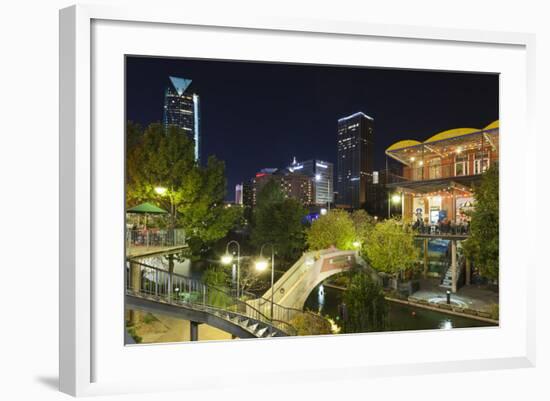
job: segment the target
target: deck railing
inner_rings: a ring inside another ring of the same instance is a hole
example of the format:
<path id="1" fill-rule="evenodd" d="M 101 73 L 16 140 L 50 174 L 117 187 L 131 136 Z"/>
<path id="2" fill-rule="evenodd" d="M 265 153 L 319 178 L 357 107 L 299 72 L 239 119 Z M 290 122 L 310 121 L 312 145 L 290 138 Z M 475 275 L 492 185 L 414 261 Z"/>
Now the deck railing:
<path id="1" fill-rule="evenodd" d="M 143 247 L 147 248 L 154 247 L 163 247 L 182 246 L 186 244 L 186 240 L 185 231 L 182 229 L 144 229 L 140 230 L 126 230 L 126 244 L 128 248 L 135 247 Z"/>

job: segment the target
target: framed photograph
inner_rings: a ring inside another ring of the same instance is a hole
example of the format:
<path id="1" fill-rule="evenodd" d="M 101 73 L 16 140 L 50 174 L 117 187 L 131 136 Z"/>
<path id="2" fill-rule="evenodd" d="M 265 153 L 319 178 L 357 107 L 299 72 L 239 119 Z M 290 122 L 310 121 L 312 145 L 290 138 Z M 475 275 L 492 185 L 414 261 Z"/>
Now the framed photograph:
<path id="1" fill-rule="evenodd" d="M 60 12 L 60 211 L 60 388 L 71 395 L 198 389 L 205 385 L 232 386 L 240 376 L 258 385 L 274 380 L 318 380 L 519 367 L 534 366 L 534 285 L 529 274 L 534 264 L 533 243 L 516 232 L 534 230 L 528 189 L 534 185 L 529 169 L 529 150 L 535 140 L 531 127 L 534 78 L 534 36 L 525 34 L 374 25 L 365 22 L 280 19 L 258 16 L 184 15 L 176 10 L 116 9 L 100 6 L 73 6 Z"/>

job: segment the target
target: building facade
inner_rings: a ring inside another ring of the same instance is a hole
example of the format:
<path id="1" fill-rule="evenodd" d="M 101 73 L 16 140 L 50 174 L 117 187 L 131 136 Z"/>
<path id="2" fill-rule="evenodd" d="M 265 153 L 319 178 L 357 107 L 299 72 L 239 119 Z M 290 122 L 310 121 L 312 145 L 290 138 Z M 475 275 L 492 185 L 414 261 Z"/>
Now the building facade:
<path id="1" fill-rule="evenodd" d="M 312 178 L 303 174 L 293 172 L 287 169 L 264 169 L 258 172 L 253 180 L 253 193 L 252 198 L 254 207 L 258 204 L 258 194 L 265 185 L 272 180 L 279 184 L 282 192 L 286 198 L 292 198 L 297 200 L 305 206 L 311 205 L 313 203 L 314 193 Z"/>
<path id="2" fill-rule="evenodd" d="M 163 124 L 165 128 L 172 126 L 176 126 L 184 130 L 194 142 L 195 146 L 195 160 L 200 161 L 200 125 L 199 102 L 199 96 L 188 89 L 193 80 L 170 76 L 165 90 L 164 99 L 164 105 Z"/>
<path id="3" fill-rule="evenodd" d="M 337 203 L 342 206 L 357 209 L 366 207 L 367 201 L 367 189 L 369 180 L 372 180 L 374 149 L 374 122 L 373 118 L 361 112 L 359 112 L 338 120 L 337 146 L 337 185 L 338 199 Z"/>
<path id="4" fill-rule="evenodd" d="M 399 162 L 402 167 L 400 174 L 391 174 L 388 186 L 394 197 L 399 196 L 402 210 L 402 217 L 404 221 L 414 222 L 421 221 L 426 225 L 435 225 L 445 220 L 458 225 L 468 223 L 467 211 L 474 206 L 473 189 L 480 181 L 483 173 L 492 165 L 499 162 L 499 124 L 498 120 L 483 128 L 460 128 L 448 130 L 432 136 L 423 142 L 415 140 L 403 140 L 392 145 L 385 152 L 387 156 Z"/>
<path id="5" fill-rule="evenodd" d="M 314 194 L 312 203 L 321 206 L 325 206 L 334 202 L 333 165 L 332 163 L 315 159 L 299 162 L 298 163 L 294 157 L 292 164 L 286 169 L 292 173 L 301 174 L 310 177 L 313 184 L 313 190 Z"/>
<path id="6" fill-rule="evenodd" d="M 397 174 L 393 171 L 388 174 L 388 188 L 391 192 L 392 204 L 400 208 L 403 221 L 412 224 L 417 239 L 421 244 L 425 276 L 441 277 L 440 286 L 455 293 L 461 284 L 469 285 L 472 277 L 472 264 L 460 250 L 462 243 L 469 235 L 469 212 L 475 208 L 474 190 L 481 181 L 484 172 L 499 161 L 499 120 L 483 128 L 458 128 L 441 132 L 430 137 L 423 142 L 415 140 L 402 140 L 390 146 L 385 152 L 387 156 L 401 165 L 401 169 Z M 444 247 L 448 265 L 429 262 L 430 254 L 434 252 L 433 247 Z"/>

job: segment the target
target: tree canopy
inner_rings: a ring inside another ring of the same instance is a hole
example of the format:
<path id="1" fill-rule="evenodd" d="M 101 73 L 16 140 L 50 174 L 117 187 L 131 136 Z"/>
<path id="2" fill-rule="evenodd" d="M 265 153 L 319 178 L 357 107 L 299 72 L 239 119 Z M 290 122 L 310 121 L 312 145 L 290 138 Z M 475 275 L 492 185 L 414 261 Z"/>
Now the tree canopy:
<path id="1" fill-rule="evenodd" d="M 355 230 L 356 240 L 360 242 L 363 247 L 367 243 L 371 234 L 374 229 L 376 222 L 377 221 L 364 210 L 360 209 L 353 212 L 350 216 Z"/>
<path id="2" fill-rule="evenodd" d="M 338 209 L 330 210 L 326 215 L 321 215 L 318 219 L 313 222 L 307 233 L 307 244 L 311 250 L 319 250 L 328 248 L 332 246 L 342 250 L 348 250 L 353 249 L 353 244 L 357 239 L 354 223 L 348 212 Z"/>
<path id="3" fill-rule="evenodd" d="M 304 225 L 303 220 L 308 211 L 303 207 L 299 201 L 291 198 L 285 198 L 280 187 L 279 183 L 274 180 L 270 180 L 257 194 L 257 205 L 254 210 L 251 237 L 252 243 L 259 248 L 262 244 L 269 243 L 274 245 L 278 255 L 287 260 L 292 260 L 298 257 L 304 248 L 305 240 Z"/>
<path id="4" fill-rule="evenodd" d="M 387 311 L 383 290 L 380 285 L 374 282 L 370 276 L 364 272 L 360 271 L 356 271 L 351 278 L 350 283 L 344 294 L 343 298 L 346 311 L 343 321 L 343 331 L 346 333 L 353 333 L 379 331 L 384 330 L 386 321 Z"/>
<path id="5" fill-rule="evenodd" d="M 175 220 L 176 226 L 184 228 L 196 253 L 213 242 L 224 237 L 240 217 L 240 208 L 225 208 L 224 201 L 226 191 L 225 164 L 211 155 L 204 167 L 198 165 L 194 158 L 194 142 L 185 131 L 173 125 L 166 129 L 160 124 L 152 124 L 142 131 L 138 124 L 129 123 L 127 129 L 127 169 L 126 196 L 127 208 L 146 201 L 152 201 L 159 204 L 168 211 L 173 204 L 176 214 Z M 164 193 L 160 194 L 154 189 L 164 187 Z"/>
<path id="6" fill-rule="evenodd" d="M 463 243 L 466 256 L 472 258 L 479 269 L 482 275 L 490 279 L 497 280 L 499 273 L 499 176 L 498 165 L 493 165 L 483 174 L 481 184 L 474 190 L 475 204 L 475 208 L 471 214 L 470 237 Z"/>
<path id="7" fill-rule="evenodd" d="M 371 266 L 377 271 L 395 275 L 399 273 L 410 269 L 414 267 L 414 263 L 418 260 L 419 252 L 415 245 L 413 233 L 405 228 L 399 221 L 393 219 L 389 219 L 375 225 L 367 241 L 364 246 L 364 250 Z"/>

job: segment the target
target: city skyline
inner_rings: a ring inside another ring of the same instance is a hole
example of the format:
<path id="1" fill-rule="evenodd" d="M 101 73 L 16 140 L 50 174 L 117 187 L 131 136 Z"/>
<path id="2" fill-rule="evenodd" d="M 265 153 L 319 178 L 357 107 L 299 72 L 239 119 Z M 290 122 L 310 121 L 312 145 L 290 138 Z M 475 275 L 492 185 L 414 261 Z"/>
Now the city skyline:
<path id="1" fill-rule="evenodd" d="M 127 57 L 127 118 L 143 125 L 160 121 L 163 117 L 164 90 L 168 76 L 180 76 L 191 80 L 190 89 L 201 95 L 201 160 L 212 154 L 225 161 L 228 181 L 226 200 L 235 199 L 234 190 L 236 184 L 247 181 L 263 168 L 288 166 L 294 156 L 301 160 L 320 159 L 336 164 L 337 123 L 339 118 L 362 111 L 375 119 L 374 170 L 383 168 L 385 148 L 398 139 L 417 138 L 421 140 L 446 129 L 457 127 L 482 127 L 488 122 L 498 118 L 498 75 L 391 70 L 303 65 Z M 140 79 L 145 75 L 151 79 Z"/>

